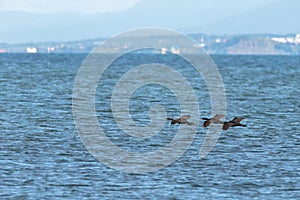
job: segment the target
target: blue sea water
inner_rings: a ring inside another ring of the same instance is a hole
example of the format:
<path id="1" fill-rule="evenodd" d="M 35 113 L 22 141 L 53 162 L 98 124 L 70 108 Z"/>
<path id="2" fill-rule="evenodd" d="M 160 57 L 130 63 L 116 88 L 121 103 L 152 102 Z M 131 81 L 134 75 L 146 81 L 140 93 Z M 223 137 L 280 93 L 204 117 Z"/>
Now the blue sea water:
<path id="1" fill-rule="evenodd" d="M 200 126 L 193 142 L 185 154 L 168 166 L 153 172 L 140 174 L 123 172 L 111 168 L 98 161 L 87 151 L 81 140 L 75 127 L 72 112 L 72 95 L 75 78 L 81 64 L 87 55 L 83 54 L 0 54 L 0 144 L 0 199 L 300 199 L 300 133 L 299 129 L 300 113 L 300 56 L 234 56 L 216 55 L 211 57 L 218 67 L 223 79 L 227 98 L 227 121 L 236 115 L 247 118 L 242 122 L 248 127 L 235 127 L 223 132 L 213 150 L 203 159 L 199 159 L 198 152 L 207 130 Z M 106 71 L 99 83 L 96 95 L 96 108 L 97 116 L 103 127 L 116 145 L 135 151 L 151 151 L 168 143 L 179 126 L 171 127 L 166 120 L 164 136 L 160 134 L 142 142 L 125 138 L 118 127 L 114 123 L 109 101 L 112 89 L 122 75 L 130 68 L 141 63 L 162 62 L 170 65 L 193 81 L 192 85 L 199 98 L 202 117 L 210 117 L 210 100 L 205 84 L 186 64 L 175 56 L 169 55 L 130 55 L 133 57 L 121 59 Z M 172 91 L 157 85 L 150 84 L 136 90 L 130 102 L 129 108 L 136 123 L 142 123 L 149 121 L 148 109 L 154 102 L 165 106 L 169 115 L 180 115 L 179 103 Z"/>

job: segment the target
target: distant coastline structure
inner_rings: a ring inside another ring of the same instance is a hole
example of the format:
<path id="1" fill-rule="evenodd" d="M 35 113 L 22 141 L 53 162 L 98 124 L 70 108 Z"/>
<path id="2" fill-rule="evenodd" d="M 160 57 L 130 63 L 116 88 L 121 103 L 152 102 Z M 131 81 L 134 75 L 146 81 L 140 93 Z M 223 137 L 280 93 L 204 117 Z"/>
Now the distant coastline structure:
<path id="1" fill-rule="evenodd" d="M 296 44 L 299 44 L 300 42 L 300 34 L 296 34 L 295 40 Z"/>
<path id="2" fill-rule="evenodd" d="M 168 50 L 167 48 L 161 48 L 161 54 L 165 54 L 169 51 Z"/>
<path id="3" fill-rule="evenodd" d="M 27 47 L 26 50 L 27 53 L 38 53 L 38 48 L 36 47 Z"/>
<path id="4" fill-rule="evenodd" d="M 195 46 L 204 48 L 208 54 L 245 55 L 300 55 L 300 33 L 282 34 L 255 34 L 233 35 L 208 35 L 201 33 L 199 33 L 188 35 L 195 40 Z M 0 53 L 27 53 L 31 54 L 38 53 L 88 53 L 105 40 L 105 38 L 100 38 L 96 39 L 91 39 L 76 41 L 63 41 L 55 42 L 53 41 L 37 43 L 23 43 L 11 44 L 4 42 L 0 42 Z M 155 50 L 156 51 L 147 51 L 147 53 L 171 54 L 181 54 L 183 50 L 175 41 L 172 41 L 174 46 L 169 47 L 165 46 Z M 131 45 L 128 43 L 126 44 L 116 44 L 107 48 L 107 53 L 113 53 L 121 49 L 126 50 Z M 187 53 L 190 49 L 184 49 Z"/>
<path id="5" fill-rule="evenodd" d="M 55 47 L 48 47 L 47 50 L 48 53 L 51 53 L 55 51 Z"/>
<path id="6" fill-rule="evenodd" d="M 290 43 L 299 44 L 300 42 L 300 34 L 296 34 L 295 37 L 272 37 L 271 39 L 276 42 L 281 43 Z"/>

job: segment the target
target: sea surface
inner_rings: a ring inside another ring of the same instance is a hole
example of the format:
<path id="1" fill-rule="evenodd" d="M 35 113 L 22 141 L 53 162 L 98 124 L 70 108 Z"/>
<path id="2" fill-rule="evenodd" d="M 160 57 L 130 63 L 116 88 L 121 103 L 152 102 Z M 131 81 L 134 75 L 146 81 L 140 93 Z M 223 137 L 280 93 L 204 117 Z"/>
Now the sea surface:
<path id="1" fill-rule="evenodd" d="M 217 55 L 211 56 L 219 69 L 226 91 L 226 121 L 236 116 L 246 117 L 242 122 L 248 127 L 234 127 L 222 132 L 218 142 L 205 158 L 199 159 L 199 149 L 208 130 L 201 126 L 202 120 L 191 116 L 190 122 L 200 122 L 195 138 L 184 154 L 168 165 L 152 172 L 138 173 L 130 173 L 110 167 L 96 159 L 85 147 L 76 128 L 72 111 L 73 88 L 77 73 L 87 54 L 0 54 L 0 199 L 141 199 L 273 199 L 300 199 L 300 56 L 235 56 Z M 161 132 L 144 140 L 126 135 L 116 123 L 112 114 L 110 98 L 115 85 L 124 73 L 138 65 L 148 63 L 163 63 L 173 68 L 189 80 L 198 98 L 201 117 L 210 117 L 211 113 L 209 92 L 202 78 L 184 61 L 174 55 L 161 55 L 133 54 L 115 61 L 102 76 L 96 91 L 95 104 L 97 119 L 113 144 L 127 151 L 140 152 L 154 151 L 170 142 L 178 130 L 188 125 L 177 125 L 171 126 L 167 120 Z M 178 117 L 182 114 L 180 110 L 180 103 L 173 91 L 158 84 L 148 84 L 137 89 L 133 94 L 128 106 L 131 116 L 137 125 L 146 126 L 150 122 L 149 108 L 155 104 L 164 106 L 168 117 Z"/>

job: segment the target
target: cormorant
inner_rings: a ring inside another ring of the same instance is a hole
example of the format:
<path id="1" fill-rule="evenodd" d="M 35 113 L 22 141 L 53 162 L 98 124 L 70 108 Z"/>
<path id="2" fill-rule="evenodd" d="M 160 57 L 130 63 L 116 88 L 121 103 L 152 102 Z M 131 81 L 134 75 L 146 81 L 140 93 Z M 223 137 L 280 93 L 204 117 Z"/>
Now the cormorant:
<path id="1" fill-rule="evenodd" d="M 205 122 L 204 120 L 203 127 L 207 127 L 208 126 L 212 123 L 217 123 L 221 124 L 225 123 L 219 120 L 225 116 L 226 115 L 218 114 L 213 117 L 211 118 L 203 118 L 201 119 L 206 120 Z"/>
<path id="2" fill-rule="evenodd" d="M 244 119 L 246 118 L 240 117 L 234 117 L 234 119 L 230 121 L 226 122 L 224 122 L 223 126 L 223 130 L 226 130 L 230 128 L 231 127 L 237 126 L 241 126 L 246 127 L 246 125 L 239 123 Z"/>
<path id="3" fill-rule="evenodd" d="M 190 118 L 190 115 L 182 115 L 180 118 L 176 119 L 171 118 L 167 118 L 167 120 L 171 120 L 171 125 L 173 125 L 177 123 L 180 124 L 184 124 L 193 125 L 194 123 L 186 121 Z"/>

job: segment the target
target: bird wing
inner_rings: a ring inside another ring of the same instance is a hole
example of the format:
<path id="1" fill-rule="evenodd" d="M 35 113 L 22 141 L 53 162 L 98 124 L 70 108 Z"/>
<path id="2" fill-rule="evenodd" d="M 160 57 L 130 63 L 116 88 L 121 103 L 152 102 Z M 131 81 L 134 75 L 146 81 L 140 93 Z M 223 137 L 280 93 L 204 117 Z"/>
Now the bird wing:
<path id="1" fill-rule="evenodd" d="M 232 127 L 238 126 L 247 127 L 245 124 L 237 123 L 238 124 L 234 124 Z"/>
<path id="2" fill-rule="evenodd" d="M 225 117 L 225 115 L 219 114 L 215 115 L 212 119 L 214 120 L 218 120 L 224 117 Z"/>
<path id="3" fill-rule="evenodd" d="M 236 117 L 232 120 L 234 123 L 238 123 L 240 122 L 245 118 L 240 117 Z"/>
<path id="4" fill-rule="evenodd" d="M 182 115 L 180 119 L 185 120 L 189 119 L 190 117 L 190 115 Z"/>
<path id="5" fill-rule="evenodd" d="M 223 130 L 227 130 L 228 129 L 234 125 L 234 122 L 225 122 L 223 126 Z"/>
<path id="6" fill-rule="evenodd" d="M 206 127 L 210 125 L 210 120 L 208 120 L 203 123 L 203 127 Z"/>
<path id="7" fill-rule="evenodd" d="M 177 123 L 179 123 L 180 125 L 180 121 L 176 120 L 172 120 L 171 123 L 173 125 Z"/>

